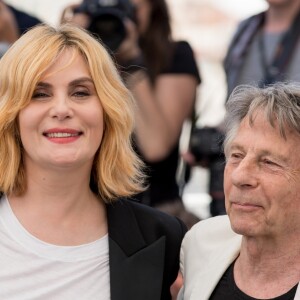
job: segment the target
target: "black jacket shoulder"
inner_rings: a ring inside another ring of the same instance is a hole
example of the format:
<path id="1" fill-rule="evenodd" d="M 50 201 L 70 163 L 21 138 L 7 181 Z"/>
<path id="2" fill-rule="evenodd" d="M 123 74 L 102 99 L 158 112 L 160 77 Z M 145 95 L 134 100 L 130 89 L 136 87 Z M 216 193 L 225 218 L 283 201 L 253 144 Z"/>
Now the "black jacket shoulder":
<path id="1" fill-rule="evenodd" d="M 111 285 L 111 300 L 141 300 L 171 300 L 170 287 L 177 277 L 179 268 L 179 256 L 181 243 L 187 229 L 183 222 L 176 218 L 159 211 L 158 210 L 136 202 L 132 200 L 122 199 L 107 205 L 107 211 L 109 242 L 110 267 Z"/>
<path id="2" fill-rule="evenodd" d="M 119 223 L 121 221 L 126 219 L 127 223 L 132 223 L 139 228 L 146 243 L 151 243 L 158 238 L 164 235 L 173 243 L 180 243 L 187 230 L 185 224 L 177 218 L 169 215 L 156 209 L 129 199 L 121 199 L 116 202 L 108 205 L 109 232 L 121 236 L 115 232 L 115 230 L 119 231 L 119 228 L 115 228 L 113 222 Z"/>

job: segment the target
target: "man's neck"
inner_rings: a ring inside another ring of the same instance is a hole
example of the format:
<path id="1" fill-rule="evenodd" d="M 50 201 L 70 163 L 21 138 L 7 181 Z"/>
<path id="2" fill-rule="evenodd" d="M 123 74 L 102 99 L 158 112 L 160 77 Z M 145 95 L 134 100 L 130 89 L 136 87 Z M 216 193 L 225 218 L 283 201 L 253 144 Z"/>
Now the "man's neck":
<path id="1" fill-rule="evenodd" d="M 285 294 L 287 292 L 300 281 L 300 277 L 299 273 L 300 267 L 300 250 L 298 245 L 292 241 L 284 243 L 258 243 L 254 240 L 248 240 L 243 238 L 240 255 L 237 260 L 234 267 L 234 276 L 236 284 L 243 292 L 252 297 L 261 299 L 272 298 Z"/>
<path id="2" fill-rule="evenodd" d="M 288 5 L 282 6 L 284 5 L 280 6 L 270 5 L 270 6 L 266 13 L 266 18 L 264 26 L 264 31 L 268 33 L 280 33 L 288 30 L 289 29 L 300 10 L 300 1 L 294 1 Z"/>

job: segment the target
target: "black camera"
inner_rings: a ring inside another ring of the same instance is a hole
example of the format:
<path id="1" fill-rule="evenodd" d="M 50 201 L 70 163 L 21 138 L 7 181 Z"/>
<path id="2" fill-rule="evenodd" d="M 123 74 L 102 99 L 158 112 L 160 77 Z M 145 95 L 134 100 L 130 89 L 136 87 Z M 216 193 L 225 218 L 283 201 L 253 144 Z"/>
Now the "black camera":
<path id="1" fill-rule="evenodd" d="M 204 127 L 202 128 L 194 128 L 191 134 L 190 143 L 190 151 L 194 156 L 197 162 L 202 160 L 206 160 L 209 162 L 213 161 L 221 156 L 223 152 L 223 148 L 224 134 L 216 128 L 212 127 Z"/>
<path id="2" fill-rule="evenodd" d="M 135 10 L 133 4 L 128 0 L 85 0 L 75 9 L 74 13 L 85 13 L 90 17 L 91 21 L 89 26 L 87 30 L 101 39 L 106 46 L 113 52 L 116 51 L 126 36 L 126 29 L 124 23 L 125 18 L 129 18 L 135 22 Z"/>
<path id="3" fill-rule="evenodd" d="M 191 134 L 190 143 L 190 151 L 194 156 L 197 162 L 204 161 L 205 163 L 205 167 L 209 169 L 210 173 L 209 184 L 209 193 L 212 198 L 210 205 L 210 212 L 212 216 L 214 216 L 222 214 L 226 214 L 223 184 L 224 177 L 225 157 L 223 150 L 223 144 L 225 136 L 218 128 L 208 127 L 204 127 L 202 128 L 194 128 Z"/>

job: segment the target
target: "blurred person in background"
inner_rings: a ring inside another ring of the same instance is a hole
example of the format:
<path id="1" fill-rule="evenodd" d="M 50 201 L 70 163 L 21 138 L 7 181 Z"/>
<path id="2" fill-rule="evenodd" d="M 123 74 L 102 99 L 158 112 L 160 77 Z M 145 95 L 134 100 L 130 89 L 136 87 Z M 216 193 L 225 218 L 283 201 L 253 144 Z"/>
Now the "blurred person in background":
<path id="1" fill-rule="evenodd" d="M 230 95 L 235 87 L 242 84 L 250 84 L 264 86 L 279 81 L 300 81 L 300 0 L 267 0 L 269 6 L 267 10 L 245 20 L 240 23 L 229 47 L 227 55 L 224 62 L 227 84 L 228 95 Z M 215 151 L 207 151 L 211 154 L 204 153 L 201 155 L 207 158 L 201 161 L 210 171 L 210 183 L 209 192 L 212 198 L 210 205 L 210 212 L 212 216 L 220 215 L 226 213 L 225 206 L 225 198 L 223 188 L 223 177 L 225 162 L 225 158 L 222 152 L 221 146 L 223 137 L 223 127 L 221 123 L 218 128 L 207 128 L 198 132 L 194 137 L 198 150 L 191 151 L 193 155 L 188 155 L 186 160 L 195 165 L 198 151 L 198 156 L 207 148 L 213 149 Z M 199 146 L 204 143 L 208 144 L 208 147 Z"/>
<path id="2" fill-rule="evenodd" d="M 162 0 L 133 0 L 130 4 L 125 0 L 115 1 L 111 8 L 133 5 L 134 9 L 134 17 L 125 19 L 126 36 L 120 45 L 115 49 L 113 54 L 120 67 L 120 71 L 133 94 L 137 103 L 136 115 L 135 142 L 136 151 L 146 164 L 149 187 L 136 197 L 148 205 L 158 207 L 165 204 L 182 202 L 178 184 L 176 178 L 179 156 L 179 139 L 184 121 L 192 116 L 196 97 L 197 88 L 200 82 L 200 78 L 197 66 L 191 46 L 186 41 L 174 41 L 172 38 L 170 20 L 166 2 Z M 65 20 L 77 23 L 85 28 L 90 26 L 93 13 L 84 7 L 84 3 L 75 10 L 75 14 Z M 101 1 L 93 7 L 100 10 L 104 8 L 98 6 Z"/>
<path id="3" fill-rule="evenodd" d="M 267 10 L 261 13 L 251 17 L 241 22 L 233 38 L 224 63 L 227 78 L 228 96 L 235 87 L 241 84 L 251 84 L 263 86 L 279 81 L 300 81 L 300 0 L 267 0 L 269 6 Z"/>
<path id="4" fill-rule="evenodd" d="M 25 31 L 41 22 L 39 19 L 26 13 L 6 4 L 4 1 L 0 0 L 0 58 L 6 52 L 10 45 L 18 39 Z"/>
<path id="5" fill-rule="evenodd" d="M 187 233 L 182 243 L 181 264 L 184 280 L 184 286 L 177 300 L 249 300 L 260 299 L 279 300 L 300 299 L 300 290 L 299 286 L 300 276 L 300 155 L 300 83 L 291 83 L 287 84 L 276 83 L 265 88 L 254 87 L 250 85 L 237 87 L 226 104 L 225 128 L 226 136 L 224 145 L 226 160 L 224 180 L 227 216 L 217 216 L 200 222 Z"/>
<path id="6" fill-rule="evenodd" d="M 141 169 L 142 163 L 131 146 L 131 136 L 134 126 L 134 101 L 131 93 L 125 86 L 110 56 L 102 45 L 83 29 L 68 25 L 57 28 L 41 25 L 30 30 L 17 40 L 4 55 L 0 61 L 0 221 L 0 276 L 1 280 L 0 299 L 41 299 L 162 300 L 171 299 L 170 287 L 177 277 L 179 266 L 179 248 L 186 229 L 183 222 L 160 211 L 126 199 L 142 189 L 143 175 Z"/>

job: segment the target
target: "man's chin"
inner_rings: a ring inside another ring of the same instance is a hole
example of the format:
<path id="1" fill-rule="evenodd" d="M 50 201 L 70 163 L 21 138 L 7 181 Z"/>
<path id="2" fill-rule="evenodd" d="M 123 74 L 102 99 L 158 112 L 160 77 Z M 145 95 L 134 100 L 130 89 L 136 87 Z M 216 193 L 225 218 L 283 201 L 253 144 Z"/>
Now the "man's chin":
<path id="1" fill-rule="evenodd" d="M 230 218 L 231 227 L 234 232 L 240 235 L 247 236 L 252 236 L 256 234 L 259 227 L 258 226 L 257 222 L 245 219 L 241 218 L 243 217 L 237 218 L 231 217 L 233 218 Z"/>

